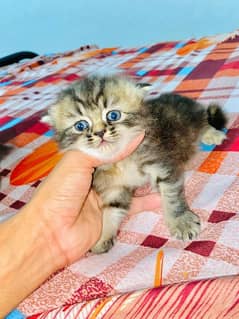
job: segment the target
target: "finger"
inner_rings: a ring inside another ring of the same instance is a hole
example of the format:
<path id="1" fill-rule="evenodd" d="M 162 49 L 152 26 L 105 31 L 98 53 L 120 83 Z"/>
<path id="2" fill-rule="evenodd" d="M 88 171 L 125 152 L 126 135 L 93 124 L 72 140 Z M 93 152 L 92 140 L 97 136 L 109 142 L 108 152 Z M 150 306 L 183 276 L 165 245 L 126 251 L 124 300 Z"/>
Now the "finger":
<path id="1" fill-rule="evenodd" d="M 128 156 L 134 151 L 136 150 L 136 149 L 143 140 L 146 132 L 142 132 L 131 141 L 122 149 L 116 154 L 112 154 L 112 157 L 109 159 L 99 159 L 86 154 L 79 151 L 73 150 L 67 152 L 70 153 L 75 154 L 75 156 L 80 156 L 83 160 L 84 158 L 84 164 L 83 161 L 82 161 L 82 165 L 84 165 L 87 167 L 96 167 L 105 164 L 113 163 L 122 160 Z"/>
<path id="2" fill-rule="evenodd" d="M 139 212 L 146 211 L 155 211 L 160 209 L 161 207 L 161 202 L 160 195 L 157 193 L 152 193 L 150 194 L 145 196 L 139 197 L 134 197 L 129 211 L 129 214 L 135 214 Z"/>
<path id="3" fill-rule="evenodd" d="M 102 201 L 98 194 L 92 189 L 91 189 L 85 201 L 84 206 L 81 212 L 80 211 L 81 218 L 90 219 L 101 218 L 102 216 Z"/>
<path id="4" fill-rule="evenodd" d="M 84 204 L 80 213 L 72 226 L 72 231 L 78 232 L 78 234 L 80 229 L 82 231 L 80 232 L 85 232 L 85 238 L 87 238 L 88 236 L 89 241 L 89 245 L 88 249 L 99 239 L 102 228 L 102 224 L 103 214 L 100 204 L 101 202 L 97 194 L 92 190 L 91 190 Z"/>
<path id="5" fill-rule="evenodd" d="M 63 211 L 63 209 L 78 212 L 81 208 L 90 189 L 92 180 L 92 176 L 94 169 L 87 164 L 87 160 L 79 151 L 71 151 L 66 153 L 54 169 L 37 189 L 32 199 L 33 202 L 44 203 L 44 206 L 53 210 L 54 208 Z"/>
<path id="6" fill-rule="evenodd" d="M 91 185 L 93 172 L 95 167 L 103 164 L 103 161 L 91 157 L 79 151 L 72 150 L 65 153 L 63 157 L 54 169 L 44 181 L 37 190 L 32 200 L 39 203 L 44 203 L 49 209 L 57 211 L 57 209 L 74 212 L 76 215 L 80 210 L 89 192 Z M 125 150 L 116 155 L 110 162 L 118 161 L 123 159 L 133 152 L 142 141 L 144 137 L 144 133 L 141 133 L 126 146 Z"/>
<path id="7" fill-rule="evenodd" d="M 124 150 L 120 151 L 120 153 L 115 155 L 113 158 L 106 162 L 109 163 L 113 163 L 121 160 L 125 158 L 135 151 L 136 149 L 143 140 L 145 135 L 145 132 L 142 132 L 141 134 L 136 137 L 128 144 Z"/>

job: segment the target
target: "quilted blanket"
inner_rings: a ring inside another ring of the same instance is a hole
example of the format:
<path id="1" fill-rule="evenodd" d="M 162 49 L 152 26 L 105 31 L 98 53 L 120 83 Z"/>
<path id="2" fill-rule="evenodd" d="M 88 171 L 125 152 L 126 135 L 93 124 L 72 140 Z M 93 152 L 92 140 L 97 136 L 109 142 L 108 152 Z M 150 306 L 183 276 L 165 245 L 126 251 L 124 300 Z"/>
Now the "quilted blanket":
<path id="1" fill-rule="evenodd" d="M 106 73 L 120 70 L 142 82 L 148 82 L 152 84 L 149 95 L 156 96 L 164 92 L 172 91 L 192 97 L 205 104 L 212 102 L 219 102 L 228 114 L 227 138 L 221 146 L 200 145 L 200 151 L 187 166 L 185 186 L 187 199 L 191 208 L 200 216 L 203 223 L 200 235 L 195 241 L 184 242 L 171 238 L 163 220 L 162 207 L 158 207 L 156 211 L 146 211 L 126 217 L 122 224 L 116 245 L 107 254 L 101 255 L 88 254 L 74 264 L 55 274 L 25 300 L 10 314 L 9 318 L 172 318 L 216 318 L 211 315 L 217 313 L 217 318 L 239 318 L 238 278 L 239 268 L 239 134 L 239 36 L 237 32 L 229 35 L 223 35 L 196 40 L 160 43 L 142 47 L 130 48 L 109 48 L 99 49 L 93 46 L 89 46 L 65 53 L 38 57 L 30 62 L 14 65 L 0 70 L 0 142 L 13 146 L 13 150 L 1 163 L 0 220 L 7 218 L 18 211 L 30 198 L 34 190 L 59 160 L 60 156 L 58 149 L 52 138 L 53 133 L 49 127 L 39 120 L 48 106 L 54 102 L 57 93 L 71 82 L 89 74 L 97 72 Z M 226 295 L 219 294 L 223 288 Z"/>

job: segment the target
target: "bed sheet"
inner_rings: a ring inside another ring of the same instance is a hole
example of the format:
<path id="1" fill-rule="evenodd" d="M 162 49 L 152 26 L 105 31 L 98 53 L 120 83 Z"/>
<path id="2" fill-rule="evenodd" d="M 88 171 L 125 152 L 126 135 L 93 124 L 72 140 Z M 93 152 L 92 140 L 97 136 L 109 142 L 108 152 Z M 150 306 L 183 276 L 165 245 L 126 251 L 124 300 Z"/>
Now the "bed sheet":
<path id="1" fill-rule="evenodd" d="M 239 115 L 238 91 L 239 81 L 239 35 L 235 32 L 231 34 L 186 41 L 168 42 L 133 48 L 105 48 L 101 49 L 91 46 L 74 51 L 36 58 L 30 62 L 16 65 L 0 70 L 0 142 L 14 146 L 13 152 L 1 162 L 0 218 L 7 218 L 10 212 L 16 213 L 30 198 L 34 190 L 54 166 L 60 158 L 59 150 L 52 138 L 53 133 L 49 127 L 39 120 L 47 108 L 55 101 L 57 93 L 70 83 L 86 75 L 97 72 L 106 73 L 121 71 L 141 82 L 152 83 L 148 96 L 156 96 L 163 92 L 173 91 L 196 99 L 205 104 L 212 102 L 220 103 L 228 114 L 229 120 L 226 142 L 219 146 L 200 145 L 200 151 L 187 166 L 185 183 L 187 200 L 192 209 L 201 217 L 203 224 L 200 236 L 195 241 L 183 242 L 171 238 L 163 220 L 162 208 L 158 207 L 157 211 L 147 211 L 127 217 L 122 224 L 116 245 L 106 255 L 94 255 L 89 253 L 76 263 L 60 271 L 53 276 L 21 303 L 13 315 L 36 318 L 63 318 L 62 311 L 70 318 L 110 318 L 107 312 L 118 300 L 130 311 L 127 305 L 139 295 L 138 304 L 142 301 L 142 306 L 139 311 L 139 318 L 143 318 L 144 300 L 161 300 L 161 294 L 175 293 L 175 300 L 190 303 L 191 297 L 207 290 L 208 298 L 213 288 L 225 285 L 232 295 L 230 306 L 226 305 L 229 314 L 228 318 L 238 318 L 238 298 L 235 293 L 239 270 L 239 178 Z M 92 310 L 84 317 L 84 312 L 87 307 Z M 224 279 L 214 279 L 226 276 L 237 276 Z M 168 294 L 168 301 L 169 312 L 171 302 Z M 218 288 L 217 292 L 219 297 L 222 288 Z M 138 318 L 135 313 L 131 318 Z"/>

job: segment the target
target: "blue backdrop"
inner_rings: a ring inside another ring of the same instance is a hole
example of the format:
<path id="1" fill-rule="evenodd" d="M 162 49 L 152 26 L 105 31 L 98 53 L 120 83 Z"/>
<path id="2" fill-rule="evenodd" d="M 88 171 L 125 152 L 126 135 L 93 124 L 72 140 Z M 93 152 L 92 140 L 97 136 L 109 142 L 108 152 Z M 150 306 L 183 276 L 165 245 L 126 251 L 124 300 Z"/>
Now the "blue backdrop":
<path id="1" fill-rule="evenodd" d="M 128 46 L 145 44 L 165 40 L 174 40 L 232 31 L 239 28 L 239 0 L 233 0 L 125 0 L 6 0 L 1 0 L 0 15 L 0 56 L 20 50 L 32 50 L 41 53 L 48 53 L 75 48 L 88 43 L 95 43 L 101 46 L 115 46 L 119 45 Z"/>

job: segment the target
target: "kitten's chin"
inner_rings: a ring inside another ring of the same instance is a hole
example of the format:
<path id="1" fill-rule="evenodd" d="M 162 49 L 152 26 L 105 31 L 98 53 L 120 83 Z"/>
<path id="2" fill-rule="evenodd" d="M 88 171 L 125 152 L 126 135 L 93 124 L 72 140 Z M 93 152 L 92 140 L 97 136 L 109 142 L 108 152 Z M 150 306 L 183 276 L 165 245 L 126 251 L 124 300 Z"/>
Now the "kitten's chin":
<path id="1" fill-rule="evenodd" d="M 105 141 L 94 148 L 93 147 L 89 147 L 86 145 L 82 145 L 77 143 L 77 142 L 69 147 L 68 149 L 80 150 L 80 151 L 97 159 L 108 162 L 112 160 L 112 159 L 116 157 L 125 150 L 127 146 L 141 131 L 139 130 L 134 130 L 136 131 L 127 132 L 127 136 L 126 134 L 122 134 L 120 138 L 120 140 L 112 142 L 108 141 L 110 142 Z"/>
<path id="2" fill-rule="evenodd" d="M 72 149 L 79 150 L 84 153 L 100 160 L 102 160 L 107 161 L 111 159 L 117 154 L 120 152 L 119 147 L 118 145 L 111 143 L 106 143 L 108 142 L 104 143 L 103 143 L 96 148 L 90 148 L 86 146 L 82 146 L 74 145 L 70 148 Z"/>
<path id="3" fill-rule="evenodd" d="M 130 140 L 119 143 L 112 143 L 108 142 L 103 143 L 96 148 L 88 148 L 90 147 L 80 145 L 80 146 L 75 144 L 71 146 L 71 149 L 79 150 L 84 153 L 100 160 L 107 161 L 109 161 L 115 157 L 123 151 L 123 150 L 129 142 L 129 141 Z"/>

